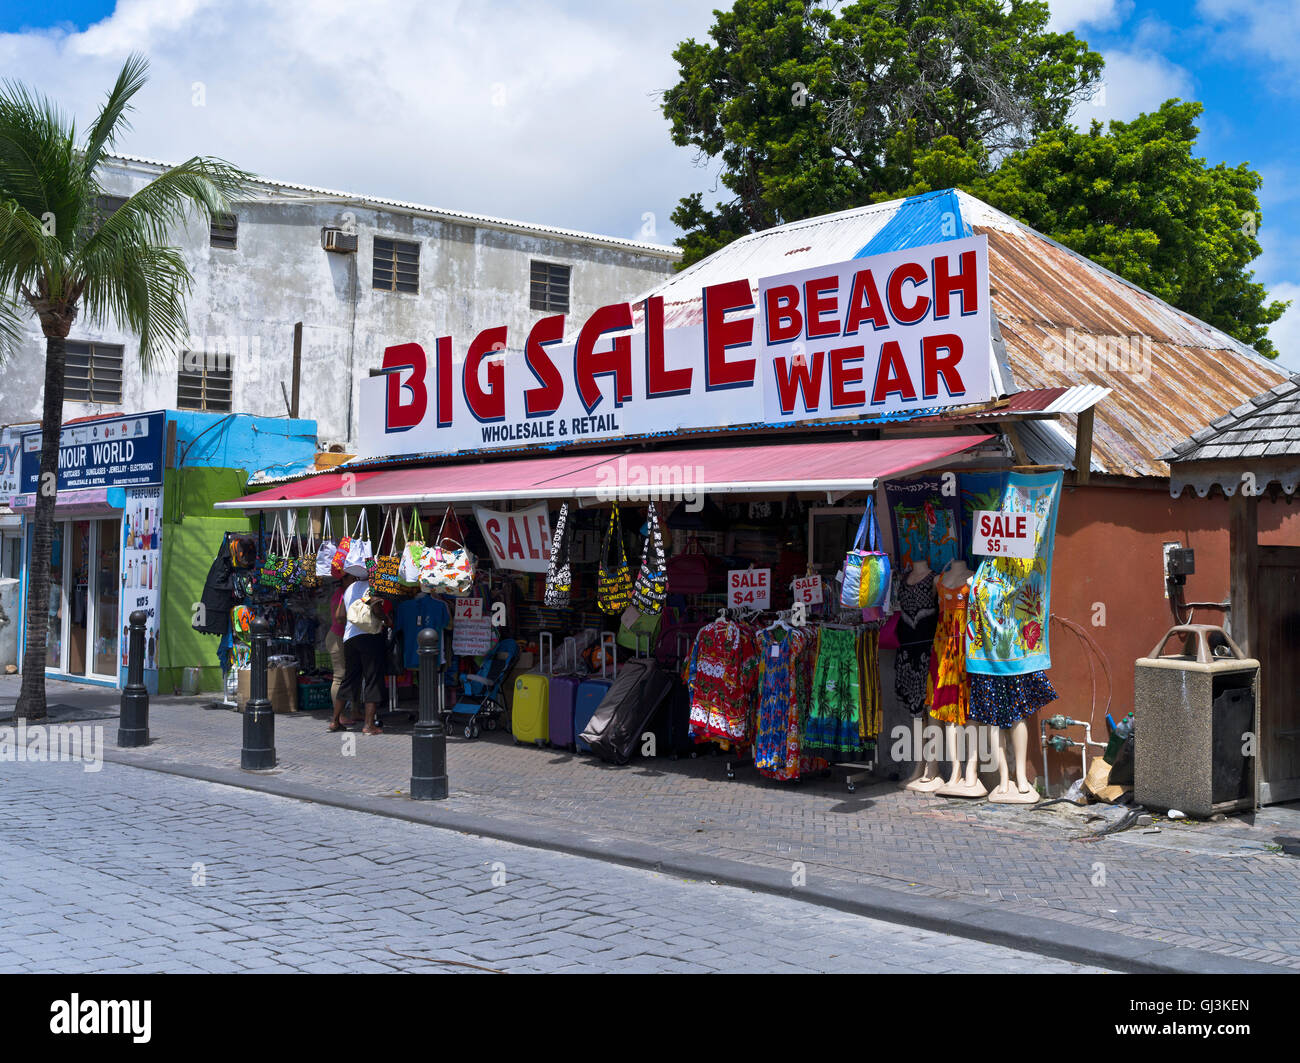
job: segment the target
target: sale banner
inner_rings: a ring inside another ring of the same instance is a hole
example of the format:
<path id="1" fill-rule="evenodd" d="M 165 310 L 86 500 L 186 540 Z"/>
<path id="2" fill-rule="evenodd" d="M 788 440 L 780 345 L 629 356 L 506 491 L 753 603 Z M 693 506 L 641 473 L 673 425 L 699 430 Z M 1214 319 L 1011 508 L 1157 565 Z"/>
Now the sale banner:
<path id="1" fill-rule="evenodd" d="M 820 605 L 823 601 L 823 592 L 821 576 L 816 575 L 799 577 L 792 581 L 792 601 L 812 605 Z"/>
<path id="2" fill-rule="evenodd" d="M 1037 539 L 1038 520 L 1034 513 L 1009 513 L 993 511 L 977 511 L 974 515 L 972 552 L 977 555 L 1009 557 L 1023 559 L 1034 558 Z"/>
<path id="3" fill-rule="evenodd" d="M 771 569 L 745 569 L 728 571 L 728 606 L 734 608 L 766 609 L 770 607 Z"/>
<path id="4" fill-rule="evenodd" d="M 548 507 L 545 502 L 522 510 L 503 511 L 474 506 L 474 515 L 491 552 L 494 568 L 543 573 L 548 570 L 551 541 L 551 534 Z"/>

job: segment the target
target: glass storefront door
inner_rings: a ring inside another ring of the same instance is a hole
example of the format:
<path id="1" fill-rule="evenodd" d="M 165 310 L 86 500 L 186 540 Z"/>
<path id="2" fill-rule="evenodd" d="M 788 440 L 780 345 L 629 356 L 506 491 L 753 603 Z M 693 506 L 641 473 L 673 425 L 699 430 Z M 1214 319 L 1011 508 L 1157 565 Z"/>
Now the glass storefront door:
<path id="1" fill-rule="evenodd" d="M 47 641 L 47 669 L 69 675 L 117 680 L 120 648 L 119 607 L 122 577 L 120 572 L 121 524 L 117 518 L 106 519 L 59 521 L 55 526 L 50 569 L 50 617 Z"/>

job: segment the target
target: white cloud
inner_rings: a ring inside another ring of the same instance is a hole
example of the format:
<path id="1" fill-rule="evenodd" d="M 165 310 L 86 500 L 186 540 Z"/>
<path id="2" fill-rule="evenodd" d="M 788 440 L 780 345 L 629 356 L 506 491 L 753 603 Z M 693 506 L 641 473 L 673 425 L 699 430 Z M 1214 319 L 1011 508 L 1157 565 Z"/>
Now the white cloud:
<path id="1" fill-rule="evenodd" d="M 1300 283 L 1285 282 L 1271 286 L 1269 290 L 1269 299 L 1291 300 L 1292 304 L 1282 317 L 1269 328 L 1269 337 L 1279 352 L 1279 363 L 1292 373 L 1300 372 Z"/>
<path id="2" fill-rule="evenodd" d="M 1214 26 L 1216 33 L 1216 51 L 1222 56 L 1241 62 L 1244 53 L 1262 55 L 1290 69 L 1290 76 L 1282 88 L 1299 89 L 1296 76 L 1300 71 L 1300 6 L 1292 0 L 1198 0 L 1197 11 L 1204 21 Z"/>
<path id="3" fill-rule="evenodd" d="M 1105 63 L 1100 90 L 1091 101 L 1080 104 L 1072 113 L 1072 120 L 1083 129 L 1092 121 L 1130 120 L 1141 113 L 1155 110 L 1170 97 L 1193 98 L 1194 82 L 1188 71 L 1153 51 L 1141 50 L 1112 50 L 1103 52 Z"/>
<path id="4" fill-rule="evenodd" d="M 1127 17 L 1132 8 L 1132 0 L 1049 0 L 1050 8 L 1049 28 L 1058 32 L 1077 31 L 1086 26 L 1098 29 L 1114 28 Z"/>
<path id="5" fill-rule="evenodd" d="M 676 81 L 671 52 L 681 38 L 706 34 L 713 5 L 705 0 L 672 0 L 656 7 L 526 3 L 521 0 L 425 3 L 408 0 L 366 5 L 330 0 L 309 4 L 236 0 L 120 0 L 112 16 L 80 33 L 58 29 L 0 36 L 0 69 L 54 98 L 87 126 L 129 50 L 144 50 L 151 60 L 151 81 L 137 98 L 132 127 L 118 149 L 171 162 L 196 154 L 215 154 L 266 177 L 644 239 L 642 214 L 655 214 L 657 241 L 671 242 L 670 212 L 680 197 L 703 183 L 688 150 L 675 148 L 653 94 Z"/>

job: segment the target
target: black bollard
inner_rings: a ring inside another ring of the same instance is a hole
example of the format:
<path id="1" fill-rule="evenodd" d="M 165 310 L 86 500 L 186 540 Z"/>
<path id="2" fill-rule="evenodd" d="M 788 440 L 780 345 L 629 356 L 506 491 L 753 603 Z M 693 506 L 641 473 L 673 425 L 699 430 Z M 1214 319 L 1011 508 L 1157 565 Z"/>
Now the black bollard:
<path id="1" fill-rule="evenodd" d="M 243 746 L 241 752 L 241 768 L 248 770 L 264 770 L 276 767 L 276 753 L 274 743 L 275 722 L 272 707 L 267 697 L 267 666 L 269 622 L 263 618 L 256 618 L 250 625 L 252 640 L 250 683 L 250 697 L 244 709 L 243 726 Z"/>
<path id="2" fill-rule="evenodd" d="M 129 615 L 128 658 L 128 678 L 120 700 L 120 713 L 117 746 L 121 748 L 143 747 L 150 744 L 148 719 L 149 695 L 143 681 L 145 646 L 145 629 L 148 615 L 142 610 L 135 610 Z"/>
<path id="3" fill-rule="evenodd" d="M 410 793 L 413 800 L 439 800 L 448 798 L 449 789 L 446 767 L 446 736 L 441 714 L 442 684 L 441 635 L 435 629 L 425 628 L 418 633 L 417 640 L 420 663 L 420 717 L 413 731 Z"/>

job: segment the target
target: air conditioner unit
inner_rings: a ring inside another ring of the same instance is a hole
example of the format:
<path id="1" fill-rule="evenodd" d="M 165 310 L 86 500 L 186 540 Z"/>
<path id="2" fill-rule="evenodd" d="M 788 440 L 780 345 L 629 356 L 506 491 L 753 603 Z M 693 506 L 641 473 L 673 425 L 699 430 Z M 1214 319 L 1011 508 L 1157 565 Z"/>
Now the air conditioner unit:
<path id="1" fill-rule="evenodd" d="M 358 249 L 358 236 L 354 233 L 350 234 L 339 228 L 325 227 L 321 231 L 321 240 L 323 249 L 330 252 L 341 253 L 355 253 Z"/>

